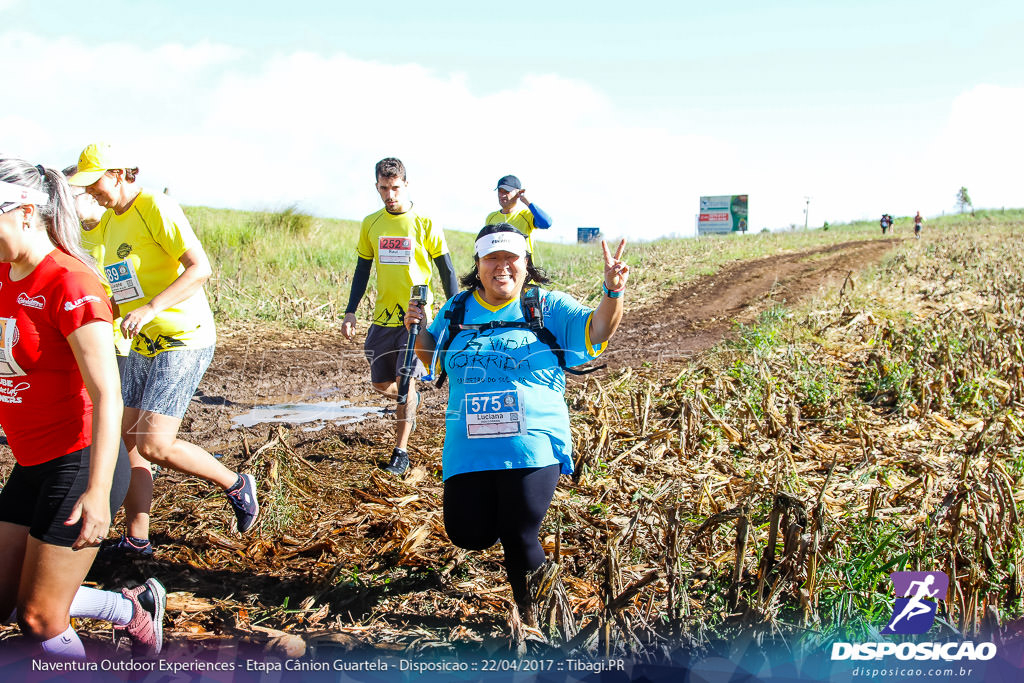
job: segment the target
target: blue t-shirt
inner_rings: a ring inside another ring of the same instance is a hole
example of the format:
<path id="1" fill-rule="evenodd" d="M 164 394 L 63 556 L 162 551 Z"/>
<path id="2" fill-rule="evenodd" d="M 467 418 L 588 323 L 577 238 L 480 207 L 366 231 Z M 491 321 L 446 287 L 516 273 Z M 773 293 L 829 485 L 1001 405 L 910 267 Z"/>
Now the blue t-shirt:
<path id="1" fill-rule="evenodd" d="M 443 454 L 443 479 L 466 472 L 541 467 L 559 463 L 563 474 L 572 474 L 573 468 L 568 409 L 564 401 L 565 375 L 550 347 L 539 339 L 533 331 L 523 328 L 497 328 L 485 331 L 465 330 L 458 333 L 442 361 L 448 374 L 449 393 Z M 607 344 L 593 345 L 588 336 L 593 309 L 584 307 L 567 294 L 541 290 L 544 327 L 554 334 L 570 368 L 599 356 Z M 495 309 L 474 292 L 466 298 L 464 325 L 482 324 L 492 321 L 526 321 L 518 298 Z M 447 334 L 448 320 L 444 317 L 455 297 L 447 301 L 427 330 L 440 350 Z"/>

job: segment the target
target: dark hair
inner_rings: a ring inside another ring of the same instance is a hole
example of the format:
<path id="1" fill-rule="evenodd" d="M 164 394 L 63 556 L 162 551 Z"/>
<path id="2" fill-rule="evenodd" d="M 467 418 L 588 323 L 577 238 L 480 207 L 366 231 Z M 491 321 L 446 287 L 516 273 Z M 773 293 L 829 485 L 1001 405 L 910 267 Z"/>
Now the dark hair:
<path id="1" fill-rule="evenodd" d="M 375 181 L 379 181 L 382 178 L 394 178 L 396 177 L 406 182 L 406 170 L 404 165 L 399 159 L 390 157 L 380 160 L 375 167 Z"/>
<path id="2" fill-rule="evenodd" d="M 527 251 L 526 258 L 527 265 L 526 270 L 527 276 L 524 284 L 547 284 L 551 282 L 545 271 L 533 263 L 531 253 Z M 471 290 L 484 288 L 479 276 L 479 258 L 474 252 L 474 265 L 471 271 L 460 279 L 460 286 Z M 518 234 L 526 239 L 525 235 L 508 223 L 501 223 L 486 226 L 479 231 L 474 241 L 484 236 L 500 232 L 510 232 Z"/>
<path id="3" fill-rule="evenodd" d="M 81 229 L 71 190 L 62 172 L 49 168 L 33 165 L 25 160 L 0 154 L 0 180 L 41 191 L 48 195 L 48 202 L 43 205 L 36 205 L 36 214 L 43 223 L 50 241 L 55 247 L 85 264 L 99 274 L 94 259 L 81 247 Z"/>

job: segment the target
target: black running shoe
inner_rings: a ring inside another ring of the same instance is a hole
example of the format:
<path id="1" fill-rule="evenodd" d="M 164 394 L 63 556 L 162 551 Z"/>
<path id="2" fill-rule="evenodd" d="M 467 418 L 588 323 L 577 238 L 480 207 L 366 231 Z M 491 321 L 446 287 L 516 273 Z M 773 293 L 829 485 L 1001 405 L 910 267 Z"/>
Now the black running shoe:
<path id="1" fill-rule="evenodd" d="M 408 453 L 404 450 L 395 447 L 390 462 L 387 466 L 382 469 L 397 476 L 403 476 L 408 469 L 410 464 Z"/>
<path id="2" fill-rule="evenodd" d="M 225 492 L 229 502 L 233 508 L 236 516 L 238 532 L 245 533 L 254 526 L 259 513 L 259 506 L 257 498 L 255 482 L 251 474 L 240 474 L 238 483 L 233 487 Z"/>
<path id="3" fill-rule="evenodd" d="M 104 557 L 113 557 L 119 555 L 126 557 L 149 557 L 153 555 L 154 549 L 152 544 L 149 539 L 141 539 L 124 534 L 117 538 L 111 538 L 104 541 L 99 550 L 99 554 Z"/>

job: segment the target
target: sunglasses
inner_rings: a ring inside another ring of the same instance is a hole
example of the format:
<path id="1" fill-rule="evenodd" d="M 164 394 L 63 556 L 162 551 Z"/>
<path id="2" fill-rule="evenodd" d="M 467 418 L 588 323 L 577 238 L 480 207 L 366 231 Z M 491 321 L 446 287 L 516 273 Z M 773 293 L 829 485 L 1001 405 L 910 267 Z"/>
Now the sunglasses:
<path id="1" fill-rule="evenodd" d="M 7 213 L 16 209 L 22 206 L 22 204 L 11 202 L 9 203 L 0 204 L 0 215 Z"/>

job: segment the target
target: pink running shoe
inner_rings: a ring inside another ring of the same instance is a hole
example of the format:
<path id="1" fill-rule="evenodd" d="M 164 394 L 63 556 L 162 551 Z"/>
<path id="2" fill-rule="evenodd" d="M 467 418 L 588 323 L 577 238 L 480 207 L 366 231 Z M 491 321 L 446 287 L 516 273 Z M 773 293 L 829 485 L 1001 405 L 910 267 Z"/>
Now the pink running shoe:
<path id="1" fill-rule="evenodd" d="M 122 595 L 133 603 L 134 608 L 132 619 L 126 626 L 114 626 L 114 639 L 116 643 L 120 636 L 127 635 L 133 643 L 150 654 L 159 654 L 162 649 L 162 622 L 166 604 L 166 590 L 156 578 L 150 578 L 142 585 L 121 590 Z"/>

